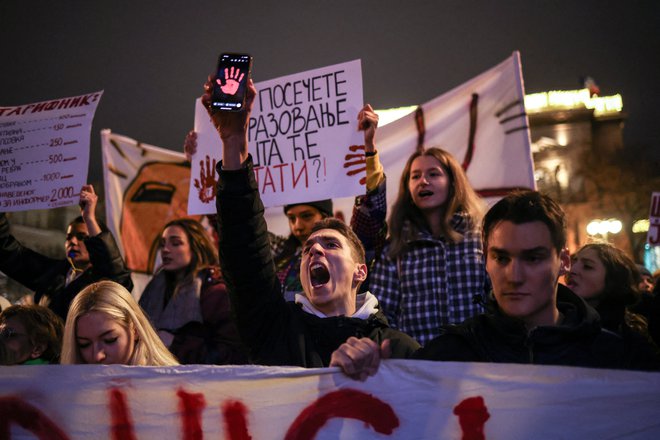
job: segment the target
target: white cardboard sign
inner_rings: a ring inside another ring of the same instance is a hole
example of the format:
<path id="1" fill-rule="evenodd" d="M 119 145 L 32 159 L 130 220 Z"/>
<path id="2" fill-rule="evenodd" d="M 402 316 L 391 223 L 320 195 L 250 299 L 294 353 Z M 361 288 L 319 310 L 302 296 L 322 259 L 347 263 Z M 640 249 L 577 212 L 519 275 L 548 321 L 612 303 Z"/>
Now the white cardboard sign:
<path id="1" fill-rule="evenodd" d="M 80 188 L 86 184 L 89 159 L 90 132 L 95 111 L 104 91 L 83 95 L 10 107 L 0 107 L 0 208 L 3 212 L 53 208 L 78 204 Z"/>
<path id="2" fill-rule="evenodd" d="M 363 134 L 357 130 L 357 114 L 363 105 L 361 62 L 356 60 L 262 82 L 255 85 L 258 92 L 249 123 L 249 150 L 253 158 L 261 197 L 266 207 L 338 197 L 345 197 L 364 193 L 364 186 L 360 184 L 360 179 L 345 169 L 345 158 L 351 146 L 363 143 Z M 198 149 L 192 161 L 188 214 L 207 214 L 215 212 L 215 185 L 217 178 L 213 164 L 220 159 L 222 146 L 219 137 L 199 99 L 195 108 L 195 130 L 198 134 Z"/>

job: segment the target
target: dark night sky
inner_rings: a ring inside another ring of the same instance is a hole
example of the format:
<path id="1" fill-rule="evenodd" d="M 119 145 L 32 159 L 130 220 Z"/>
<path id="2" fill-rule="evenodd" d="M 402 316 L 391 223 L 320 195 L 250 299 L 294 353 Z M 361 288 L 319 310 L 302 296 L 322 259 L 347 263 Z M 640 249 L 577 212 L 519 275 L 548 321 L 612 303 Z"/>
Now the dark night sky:
<path id="1" fill-rule="evenodd" d="M 192 127 L 194 99 L 200 94 L 207 74 L 212 71 L 220 51 L 246 51 L 255 57 L 253 76 L 256 82 L 354 59 L 362 59 L 365 100 L 380 109 L 426 102 L 496 64 L 518 49 L 521 53 L 526 92 L 580 88 L 579 76 L 594 76 L 603 94 L 622 93 L 627 118 L 625 142 L 660 150 L 660 126 L 657 109 L 660 96 L 660 1 L 544 0 L 485 1 L 453 0 L 418 1 L 366 0 L 304 1 L 299 0 L 261 1 L 69 1 L 3 0 L 0 5 L 1 82 L 0 105 L 15 105 L 105 90 L 92 130 L 91 181 L 101 180 L 99 129 L 106 128 L 153 145 L 180 150 L 186 132 Z"/>

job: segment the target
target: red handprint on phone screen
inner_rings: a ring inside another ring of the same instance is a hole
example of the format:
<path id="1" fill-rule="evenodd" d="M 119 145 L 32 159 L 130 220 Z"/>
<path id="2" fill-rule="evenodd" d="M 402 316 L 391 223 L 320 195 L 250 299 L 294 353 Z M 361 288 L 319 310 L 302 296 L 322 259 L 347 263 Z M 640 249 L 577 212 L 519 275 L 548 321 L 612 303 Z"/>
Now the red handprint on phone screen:
<path id="1" fill-rule="evenodd" d="M 225 68 L 225 85 L 222 85 L 220 78 L 217 78 L 216 81 L 220 86 L 222 92 L 228 95 L 234 95 L 237 91 L 242 80 L 244 76 L 244 73 L 241 73 L 240 69 L 233 66 L 230 68 Z"/>
<path id="2" fill-rule="evenodd" d="M 210 158 L 207 154 L 205 159 L 206 167 L 204 165 L 204 161 L 200 160 L 200 178 L 194 180 L 194 185 L 198 192 L 199 200 L 204 203 L 209 203 L 214 200 L 216 193 L 216 188 L 217 180 L 215 175 L 216 159 L 213 159 L 212 164 Z"/>
<path id="3" fill-rule="evenodd" d="M 364 145 L 351 145 L 349 149 L 351 153 L 345 155 L 344 168 L 348 168 L 346 175 L 351 176 L 363 173 L 364 171 L 365 175 L 360 178 L 360 184 L 364 185 L 366 182 L 366 160 L 364 152 L 365 148 Z"/>

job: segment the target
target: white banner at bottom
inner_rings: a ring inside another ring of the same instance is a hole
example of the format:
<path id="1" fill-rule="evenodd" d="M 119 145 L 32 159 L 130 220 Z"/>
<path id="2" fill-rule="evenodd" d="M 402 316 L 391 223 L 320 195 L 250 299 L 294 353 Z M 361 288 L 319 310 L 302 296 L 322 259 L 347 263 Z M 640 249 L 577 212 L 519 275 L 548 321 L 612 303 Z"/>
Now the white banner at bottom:
<path id="1" fill-rule="evenodd" d="M 232 439 L 455 439 L 660 438 L 660 373 L 652 373 L 525 365 L 391 360 L 383 363 L 377 375 L 364 382 L 353 381 L 334 369 L 310 369 L 243 366 L 186 366 L 167 368 L 108 366 L 34 366 L 0 367 L 0 438 L 17 439 Z"/>

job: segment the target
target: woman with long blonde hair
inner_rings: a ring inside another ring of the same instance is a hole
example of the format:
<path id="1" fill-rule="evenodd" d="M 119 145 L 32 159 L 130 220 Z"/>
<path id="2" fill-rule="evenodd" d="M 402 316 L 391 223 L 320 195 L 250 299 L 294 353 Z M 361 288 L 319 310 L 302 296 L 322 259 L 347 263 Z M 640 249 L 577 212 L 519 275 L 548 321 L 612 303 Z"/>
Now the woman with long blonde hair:
<path id="1" fill-rule="evenodd" d="M 70 307 L 65 326 L 61 360 L 61 364 L 118 364 L 144 366 L 167 366 L 178 365 L 176 358 L 172 355 L 159 338 L 148 319 L 130 293 L 121 285 L 112 281 L 100 281 L 85 288 L 75 297 Z"/>

